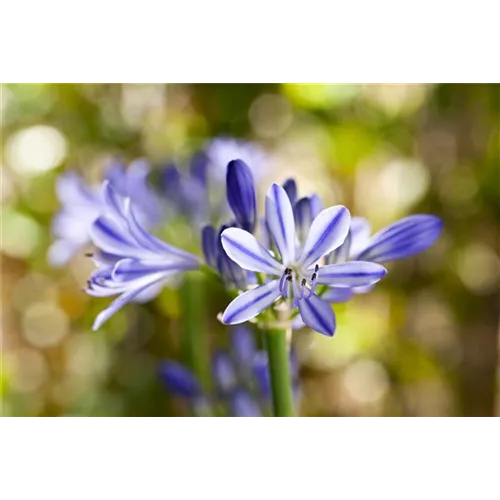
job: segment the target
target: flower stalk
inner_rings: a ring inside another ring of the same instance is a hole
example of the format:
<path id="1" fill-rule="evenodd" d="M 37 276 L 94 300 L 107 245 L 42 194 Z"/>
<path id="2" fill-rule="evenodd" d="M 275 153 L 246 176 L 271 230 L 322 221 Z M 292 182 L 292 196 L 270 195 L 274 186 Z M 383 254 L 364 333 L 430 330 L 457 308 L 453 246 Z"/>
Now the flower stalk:
<path id="1" fill-rule="evenodd" d="M 204 381 L 208 380 L 208 367 L 205 356 L 206 336 L 204 333 L 204 306 L 203 279 L 194 274 L 186 274 L 182 285 L 180 291 L 183 331 L 181 339 L 181 353 L 185 363 L 193 372 L 199 380 Z"/>
<path id="2" fill-rule="evenodd" d="M 287 339 L 287 330 L 280 328 L 273 328 L 265 332 L 265 343 L 269 361 L 269 367 L 274 416 L 279 417 L 295 417 L 294 410 L 291 373 L 289 351 Z"/>

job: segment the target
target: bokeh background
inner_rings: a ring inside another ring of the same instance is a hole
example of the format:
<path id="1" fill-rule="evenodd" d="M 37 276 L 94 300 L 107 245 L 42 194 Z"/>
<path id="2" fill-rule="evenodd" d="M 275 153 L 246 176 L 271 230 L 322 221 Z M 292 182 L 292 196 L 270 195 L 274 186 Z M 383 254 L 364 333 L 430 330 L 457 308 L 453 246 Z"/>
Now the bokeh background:
<path id="1" fill-rule="evenodd" d="M 6 416 L 97 415 L 101 416 L 186 415 L 186 406 L 164 390 L 157 377 L 158 362 L 165 358 L 182 359 L 182 297 L 176 289 L 165 289 L 155 301 L 144 305 L 130 304 L 97 332 L 90 331 L 93 318 L 108 302 L 81 293 L 92 264 L 81 254 L 63 269 L 52 269 L 47 262 L 51 217 L 60 207 L 53 188 L 58 174 L 76 168 L 89 182 L 99 182 L 106 159 L 115 154 L 127 159 L 146 156 L 157 168 L 169 160 L 188 157 L 209 138 L 223 134 L 256 141 L 268 151 L 273 161 L 264 183 L 296 177 L 301 194 L 320 193 L 328 204 L 346 204 L 353 214 L 367 216 L 376 230 L 410 213 L 432 213 L 444 218 L 444 234 L 432 248 L 418 256 L 390 264 L 390 274 L 370 293 L 337 306 L 338 330 L 333 340 L 303 329 L 293 339 L 301 365 L 301 415 L 334 416 L 466 416 L 499 414 L 500 200 L 500 85 L 372 85 L 224 85 L 3 85 L 1 91 L 1 216 L 2 414 Z M 214 317 L 228 301 L 220 287 L 207 284 L 205 295 L 206 352 L 227 342 L 228 334 Z"/>

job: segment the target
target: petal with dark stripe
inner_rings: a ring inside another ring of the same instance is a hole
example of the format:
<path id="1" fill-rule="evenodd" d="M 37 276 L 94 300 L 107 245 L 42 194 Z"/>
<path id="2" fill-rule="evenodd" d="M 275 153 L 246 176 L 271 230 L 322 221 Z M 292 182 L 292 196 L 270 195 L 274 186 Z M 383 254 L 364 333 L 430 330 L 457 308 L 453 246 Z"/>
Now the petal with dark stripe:
<path id="1" fill-rule="evenodd" d="M 442 220 L 438 217 L 430 215 L 413 215 L 400 220 L 381 231 L 373 236 L 366 247 L 357 258 L 359 260 L 368 260 L 376 262 L 385 262 L 411 256 L 424 250 L 431 246 L 439 236 L 442 230 Z"/>
<path id="2" fill-rule="evenodd" d="M 269 190 L 266 199 L 266 207 L 265 211 L 267 224 L 282 258 L 282 261 L 285 266 L 295 260 L 295 225 L 293 211 L 290 201 L 287 194 L 283 188 L 277 184 L 273 184 Z"/>
<path id="3" fill-rule="evenodd" d="M 312 223 L 301 256 L 299 260 L 299 264 L 307 268 L 316 262 L 322 257 L 338 247 L 343 243 L 349 231 L 350 217 L 349 211 L 344 207 L 339 205 L 321 211 Z"/>
<path id="4" fill-rule="evenodd" d="M 238 228 L 228 228 L 222 232 L 221 239 L 222 245 L 227 255 L 242 268 L 250 271 L 261 272 L 268 274 L 277 275 L 281 273 L 282 266 L 274 259 L 267 249 L 266 249 L 257 241 L 255 237 L 246 231 Z"/>
<path id="5" fill-rule="evenodd" d="M 329 304 L 314 294 L 312 294 L 307 298 L 305 298 L 298 301 L 298 306 L 300 314 L 305 324 L 314 330 L 328 336 L 333 336 L 336 328 L 336 320 L 334 312 Z"/>
<path id="6" fill-rule="evenodd" d="M 380 280 L 388 272 L 384 267 L 376 263 L 361 261 L 354 261 L 346 263 L 328 265 L 320 268 L 318 274 L 317 283 L 327 285 L 339 287 L 352 287 L 372 285 Z"/>
<path id="7" fill-rule="evenodd" d="M 251 319 L 268 307 L 280 296 L 279 285 L 279 280 L 273 280 L 240 295 L 229 304 L 223 314 L 222 318 L 222 322 L 226 324 L 235 324 L 242 323 Z"/>

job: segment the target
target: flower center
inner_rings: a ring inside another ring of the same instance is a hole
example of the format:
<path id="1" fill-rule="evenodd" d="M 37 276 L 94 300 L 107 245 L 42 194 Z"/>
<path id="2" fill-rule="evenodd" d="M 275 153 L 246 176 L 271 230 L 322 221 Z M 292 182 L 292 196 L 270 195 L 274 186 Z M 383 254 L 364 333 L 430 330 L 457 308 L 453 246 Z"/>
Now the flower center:
<path id="1" fill-rule="evenodd" d="M 283 273 L 280 280 L 280 290 L 284 298 L 288 299 L 292 299 L 295 301 L 304 298 L 308 298 L 314 291 L 316 287 L 316 281 L 320 265 L 316 264 L 314 269 L 306 270 L 296 267 L 287 267 Z"/>

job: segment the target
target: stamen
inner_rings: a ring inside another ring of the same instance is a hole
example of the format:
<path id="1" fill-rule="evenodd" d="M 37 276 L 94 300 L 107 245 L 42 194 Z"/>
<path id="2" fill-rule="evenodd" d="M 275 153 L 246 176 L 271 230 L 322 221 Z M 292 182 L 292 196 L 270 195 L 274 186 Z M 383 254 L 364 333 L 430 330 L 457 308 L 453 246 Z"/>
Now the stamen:
<path id="1" fill-rule="evenodd" d="M 95 255 L 91 252 L 86 253 L 84 254 L 85 256 L 90 258 L 94 256 Z"/>
<path id="2" fill-rule="evenodd" d="M 286 278 L 287 281 L 292 281 L 292 276 L 290 275 L 289 274 Z"/>
<path id="3" fill-rule="evenodd" d="M 301 283 L 301 284 L 304 288 L 306 285 L 306 279 L 303 279 Z"/>
<path id="4" fill-rule="evenodd" d="M 285 275 L 291 274 L 292 272 L 292 270 L 290 268 L 286 268 L 284 272 Z"/>
<path id="5" fill-rule="evenodd" d="M 314 272 L 311 278 L 311 281 L 314 281 L 316 279 L 317 275 L 317 274 L 318 273 Z"/>
<path id="6" fill-rule="evenodd" d="M 315 266 L 315 273 L 317 273 L 319 269 L 319 265 L 317 263 Z"/>

